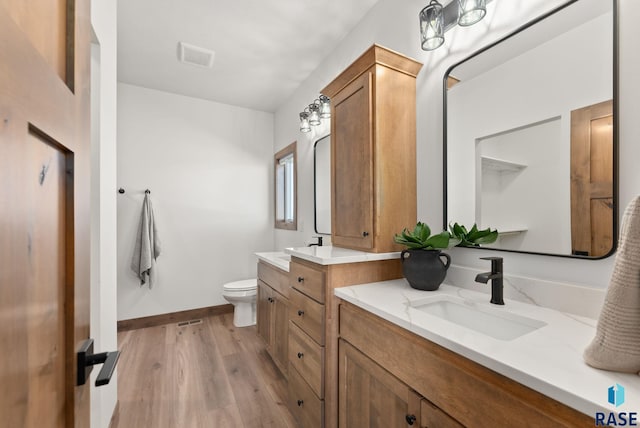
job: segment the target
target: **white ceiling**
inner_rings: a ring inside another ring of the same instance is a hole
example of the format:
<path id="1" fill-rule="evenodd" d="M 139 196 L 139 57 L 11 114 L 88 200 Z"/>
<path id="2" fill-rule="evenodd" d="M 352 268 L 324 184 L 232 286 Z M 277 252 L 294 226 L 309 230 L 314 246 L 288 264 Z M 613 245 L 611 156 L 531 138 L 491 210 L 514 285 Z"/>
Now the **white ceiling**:
<path id="1" fill-rule="evenodd" d="M 286 100 L 378 0 L 333 0 L 311 1 L 289 0 L 118 0 L 118 80 L 126 83 L 248 108 L 272 112 Z M 181 63 L 177 61 L 177 45 L 179 41 L 216 51 L 213 69 L 207 69 Z"/>

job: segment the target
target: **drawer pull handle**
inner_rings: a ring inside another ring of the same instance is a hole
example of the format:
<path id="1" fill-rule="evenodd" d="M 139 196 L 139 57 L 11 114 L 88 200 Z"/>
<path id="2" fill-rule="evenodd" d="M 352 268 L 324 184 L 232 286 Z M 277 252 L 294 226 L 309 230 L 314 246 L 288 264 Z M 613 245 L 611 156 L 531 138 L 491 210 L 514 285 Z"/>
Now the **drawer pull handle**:
<path id="1" fill-rule="evenodd" d="M 305 402 L 302 400 L 297 400 L 297 404 L 300 408 L 303 404 Z"/>
<path id="2" fill-rule="evenodd" d="M 304 282 L 304 277 L 299 276 L 297 279 L 298 282 L 300 283 Z"/>
<path id="3" fill-rule="evenodd" d="M 302 316 L 304 315 L 304 311 L 302 310 L 298 310 L 297 312 L 298 316 Z"/>
<path id="4" fill-rule="evenodd" d="M 298 351 L 297 356 L 299 359 L 303 358 L 304 354 L 300 352 L 299 353 Z"/>
<path id="5" fill-rule="evenodd" d="M 416 416 L 411 414 L 412 415 L 406 415 L 406 421 L 408 425 L 412 425 L 414 424 L 416 420 Z"/>

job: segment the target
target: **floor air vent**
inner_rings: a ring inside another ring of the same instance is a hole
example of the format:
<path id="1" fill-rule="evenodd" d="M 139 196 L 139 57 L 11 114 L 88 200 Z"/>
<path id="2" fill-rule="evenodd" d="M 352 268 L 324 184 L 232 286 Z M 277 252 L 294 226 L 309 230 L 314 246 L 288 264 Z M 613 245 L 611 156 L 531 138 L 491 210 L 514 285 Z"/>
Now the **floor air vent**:
<path id="1" fill-rule="evenodd" d="M 179 322 L 177 323 L 178 327 L 183 327 L 187 326 L 192 325 L 202 324 L 202 319 L 196 319 L 187 321 Z"/>

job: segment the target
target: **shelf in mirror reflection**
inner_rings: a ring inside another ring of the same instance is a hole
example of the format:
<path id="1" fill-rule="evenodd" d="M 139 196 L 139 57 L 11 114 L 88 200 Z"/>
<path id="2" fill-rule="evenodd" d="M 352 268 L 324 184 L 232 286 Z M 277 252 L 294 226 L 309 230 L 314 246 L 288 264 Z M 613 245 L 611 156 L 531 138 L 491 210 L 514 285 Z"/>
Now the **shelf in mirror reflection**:
<path id="1" fill-rule="evenodd" d="M 527 232 L 528 228 L 525 226 L 521 226 L 519 227 L 497 228 L 498 232 L 499 238 L 512 236 Z"/>
<path id="2" fill-rule="evenodd" d="M 522 170 L 528 166 L 526 164 L 518 163 L 511 161 L 488 156 L 481 156 L 481 161 L 482 169 L 501 173 L 506 172 L 517 172 Z"/>

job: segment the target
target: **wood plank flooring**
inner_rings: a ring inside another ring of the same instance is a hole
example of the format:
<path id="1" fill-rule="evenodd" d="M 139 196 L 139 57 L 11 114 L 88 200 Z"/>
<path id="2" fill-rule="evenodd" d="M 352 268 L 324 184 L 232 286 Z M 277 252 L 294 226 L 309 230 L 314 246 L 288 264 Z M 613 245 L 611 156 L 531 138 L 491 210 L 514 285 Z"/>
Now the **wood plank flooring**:
<path id="1" fill-rule="evenodd" d="M 228 428 L 271 427 L 278 428 L 295 427 L 296 423 L 286 406 L 287 386 L 286 381 L 265 351 L 264 342 L 257 336 L 255 327 L 234 328 L 232 313 L 203 318 L 201 323 L 181 327 L 176 324 L 119 332 L 118 339 L 121 356 L 118 365 L 118 408 L 112 420 L 111 428 L 198 428 L 203 427 Z"/>

